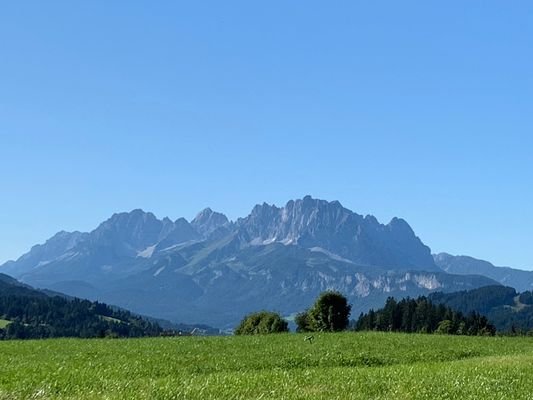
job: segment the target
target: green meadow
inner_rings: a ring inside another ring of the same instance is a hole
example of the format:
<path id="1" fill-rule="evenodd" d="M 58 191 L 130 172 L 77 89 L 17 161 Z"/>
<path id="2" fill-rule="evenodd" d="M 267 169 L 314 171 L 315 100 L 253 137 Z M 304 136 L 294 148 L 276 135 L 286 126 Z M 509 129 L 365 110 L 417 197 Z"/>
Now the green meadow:
<path id="1" fill-rule="evenodd" d="M 282 334 L 265 336 L 189 337 L 134 339 L 60 339 L 33 341 L 1 341 L 0 399 L 286 399 L 533 399 L 533 337 L 471 337 L 383 333 L 314 334 L 314 343 L 307 342 L 302 334 Z"/>

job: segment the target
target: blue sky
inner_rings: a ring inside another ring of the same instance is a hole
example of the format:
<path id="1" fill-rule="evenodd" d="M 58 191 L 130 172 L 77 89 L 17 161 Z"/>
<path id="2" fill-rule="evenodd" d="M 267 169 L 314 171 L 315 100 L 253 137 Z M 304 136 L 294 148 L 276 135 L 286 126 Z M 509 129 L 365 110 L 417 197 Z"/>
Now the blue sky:
<path id="1" fill-rule="evenodd" d="M 62 1 L 4 2 L 0 14 L 0 262 L 16 257 L 60 230 L 90 230 L 114 212 L 142 208 L 162 216 L 191 218 L 206 205 L 226 213 L 232 220 L 249 212 L 254 204 L 265 201 L 279 205 L 305 195 L 334 200 L 359 213 L 372 214 L 385 223 L 395 216 L 404 217 L 432 250 L 477 256 L 499 264 L 531 269 L 533 265 L 532 233 L 533 219 L 533 3 L 525 1 L 371 2 L 252 2 L 96 1 L 86 2 Z"/>

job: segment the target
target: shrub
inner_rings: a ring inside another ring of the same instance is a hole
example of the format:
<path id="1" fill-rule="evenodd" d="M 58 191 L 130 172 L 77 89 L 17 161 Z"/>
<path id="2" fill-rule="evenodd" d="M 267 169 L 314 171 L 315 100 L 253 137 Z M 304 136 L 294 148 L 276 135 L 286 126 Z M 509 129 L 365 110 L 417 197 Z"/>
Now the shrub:
<path id="1" fill-rule="evenodd" d="M 435 332 L 437 334 L 452 334 L 454 333 L 453 328 L 453 322 L 447 319 L 439 322 L 438 326 Z"/>
<path id="2" fill-rule="evenodd" d="M 243 335 L 266 334 L 288 332 L 288 323 L 277 313 L 265 311 L 262 311 L 254 313 L 245 316 L 239 325 L 235 330 L 235 335 Z"/>

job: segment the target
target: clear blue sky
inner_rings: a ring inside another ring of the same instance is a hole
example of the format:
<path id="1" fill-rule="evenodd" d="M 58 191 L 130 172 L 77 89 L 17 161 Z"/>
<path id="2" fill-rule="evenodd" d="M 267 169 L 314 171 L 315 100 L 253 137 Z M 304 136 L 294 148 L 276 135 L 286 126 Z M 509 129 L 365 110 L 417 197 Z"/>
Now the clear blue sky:
<path id="1" fill-rule="evenodd" d="M 191 218 L 206 205 L 224 212 L 232 219 L 247 214 L 255 204 L 264 201 L 278 205 L 305 195 L 334 200 L 361 214 L 373 214 L 384 223 L 394 216 L 404 217 L 432 250 L 477 256 L 501 265 L 533 269 L 533 3 L 529 1 L 424 1 L 254 2 L 96 1 L 2 2 L 0 18 L 0 262 L 16 257 L 60 230 L 91 230 L 114 212 L 142 208 L 162 216 Z"/>

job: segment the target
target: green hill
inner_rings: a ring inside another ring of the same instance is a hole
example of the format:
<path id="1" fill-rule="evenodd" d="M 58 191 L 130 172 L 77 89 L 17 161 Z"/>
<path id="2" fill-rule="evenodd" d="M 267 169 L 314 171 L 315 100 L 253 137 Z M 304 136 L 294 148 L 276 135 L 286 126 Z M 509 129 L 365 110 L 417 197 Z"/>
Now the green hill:
<path id="1" fill-rule="evenodd" d="M 65 337 L 135 337 L 159 335 L 164 330 L 156 323 L 148 321 L 127 311 L 116 309 L 101 303 L 69 298 L 55 294 L 46 293 L 22 284 L 9 276 L 0 274 L 0 339 L 19 339 Z"/>
<path id="2" fill-rule="evenodd" d="M 477 312 L 487 317 L 496 327 L 500 331 L 528 331 L 533 330 L 533 293 L 529 291 L 521 293 L 517 293 L 515 289 L 509 287 L 499 286 L 488 286 L 477 289 L 452 293 L 434 293 L 429 295 L 429 298 L 432 302 L 445 305 L 453 309 L 466 314 Z"/>

